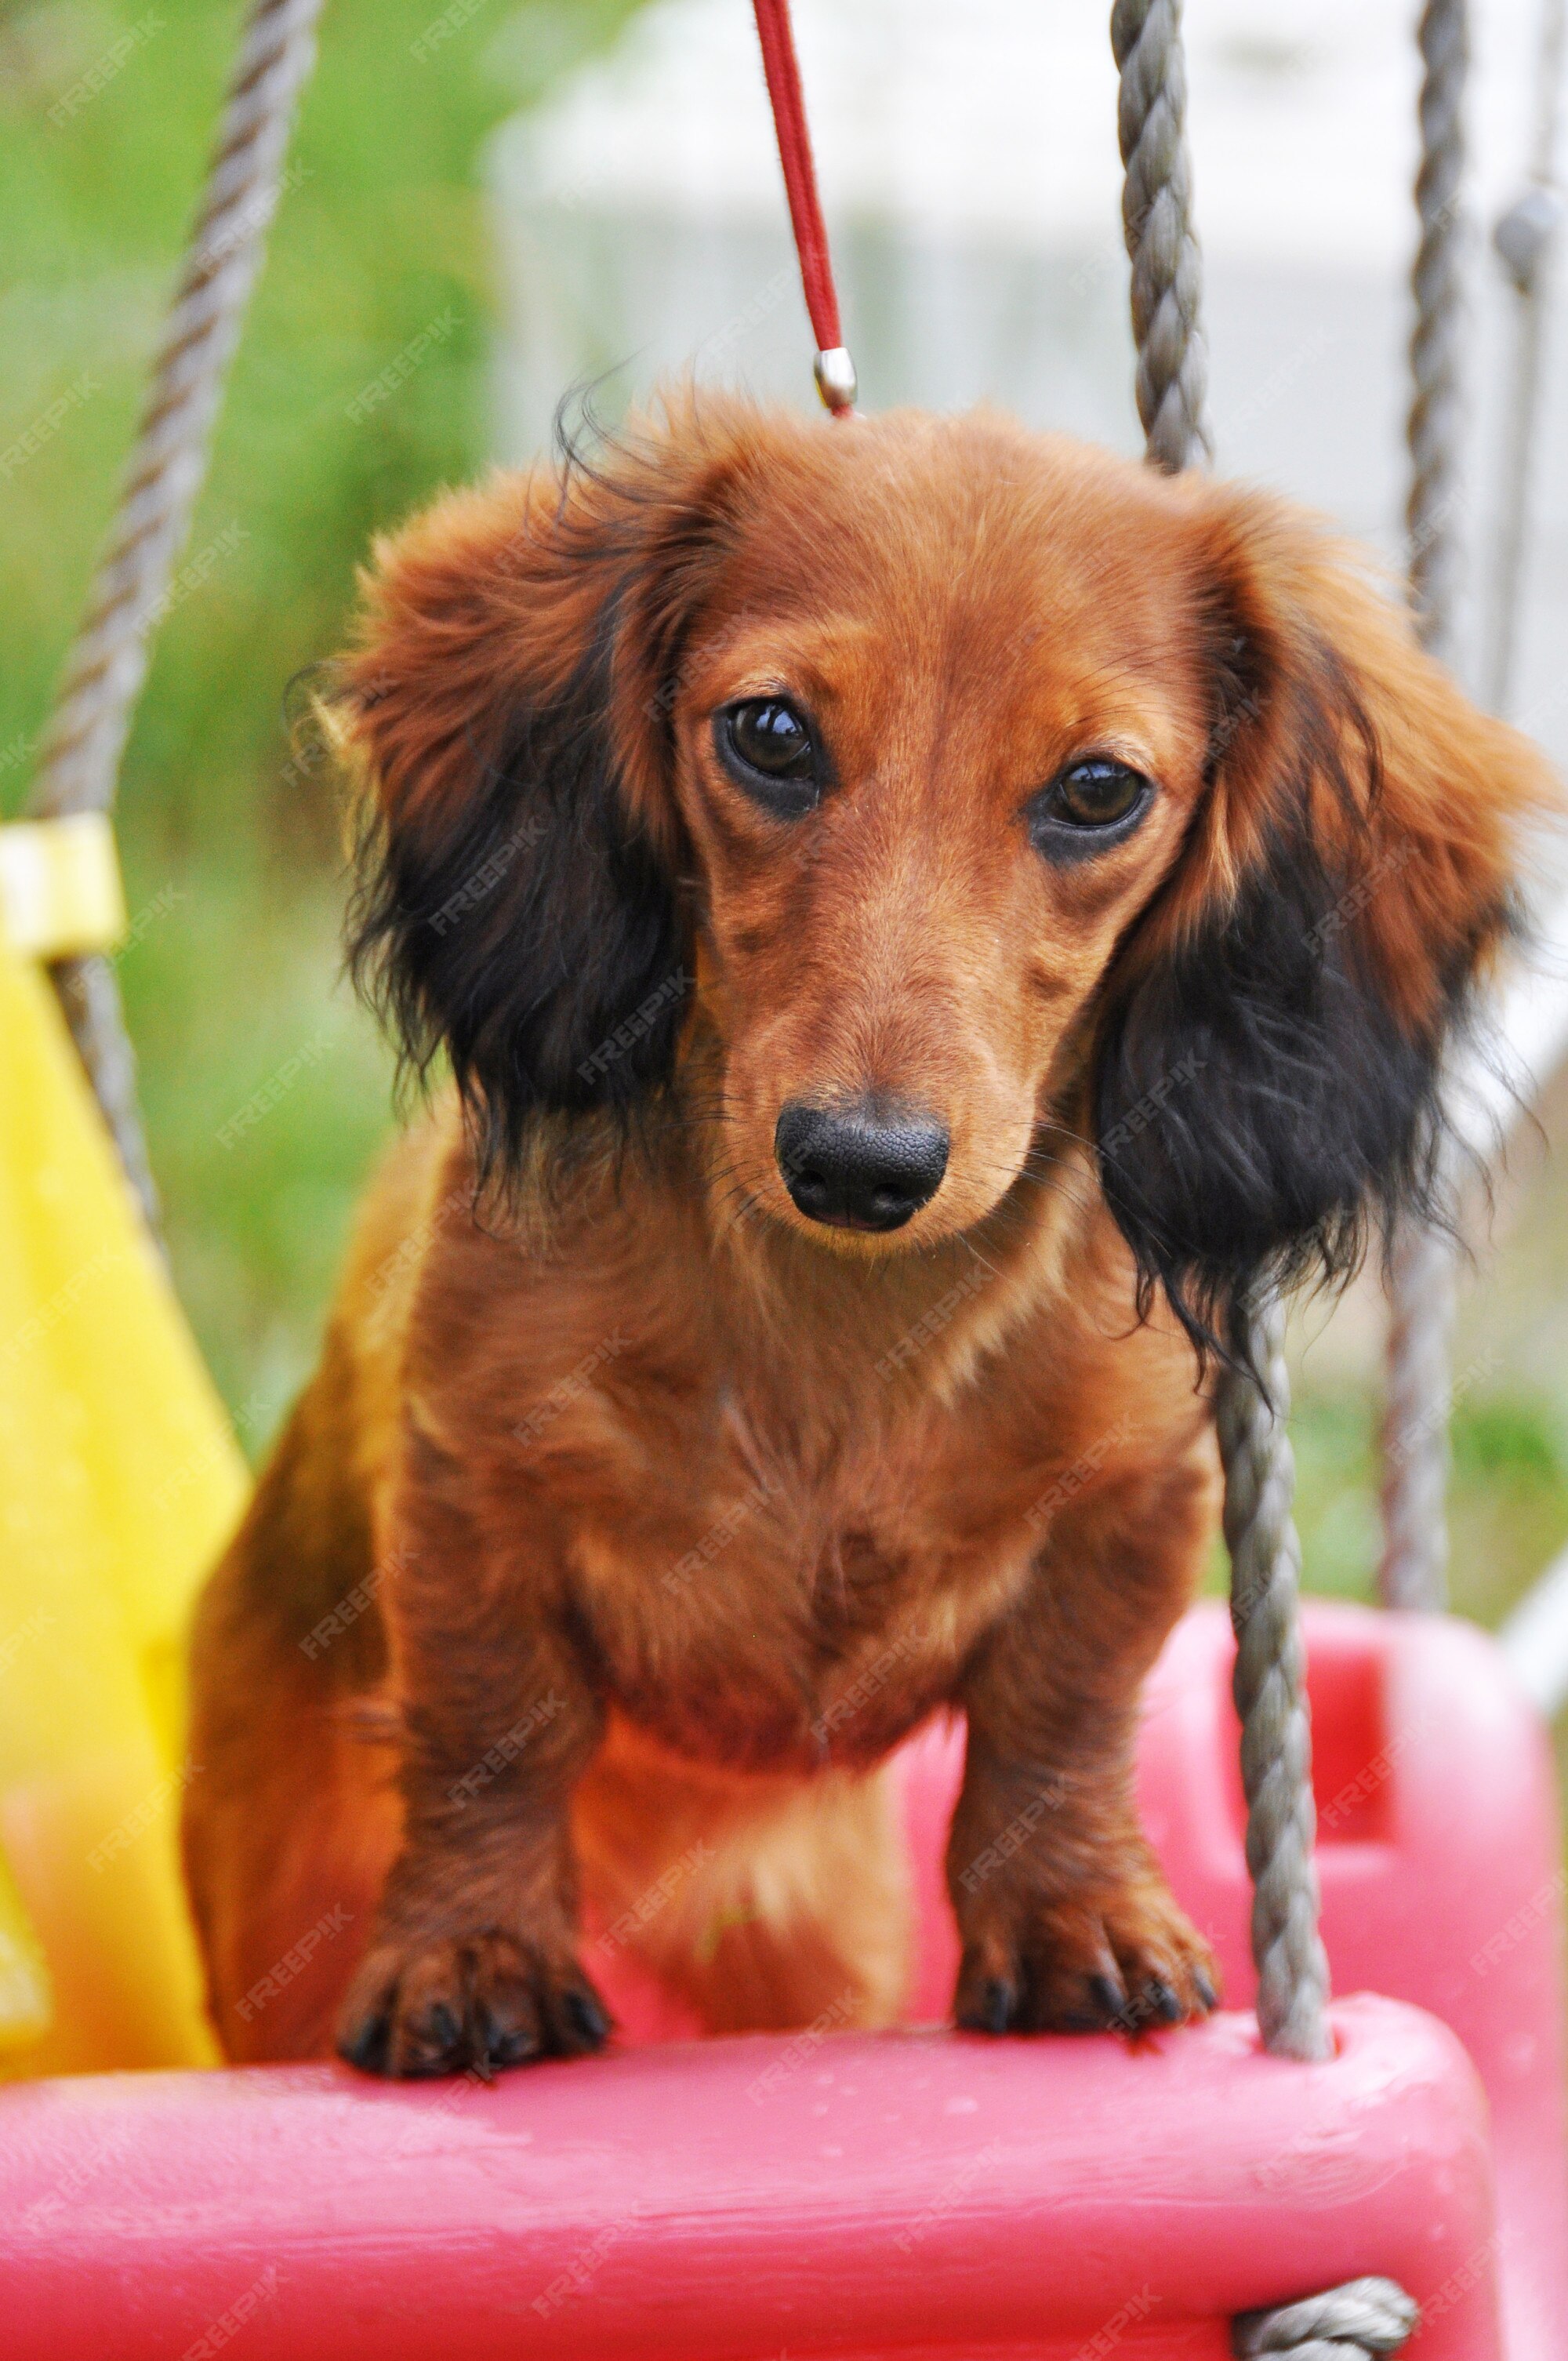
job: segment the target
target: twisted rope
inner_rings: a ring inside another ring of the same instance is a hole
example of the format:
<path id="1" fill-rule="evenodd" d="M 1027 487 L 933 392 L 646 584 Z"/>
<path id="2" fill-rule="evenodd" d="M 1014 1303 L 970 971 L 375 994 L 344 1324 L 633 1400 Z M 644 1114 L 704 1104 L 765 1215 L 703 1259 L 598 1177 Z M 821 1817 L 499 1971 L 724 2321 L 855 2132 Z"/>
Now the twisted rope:
<path id="1" fill-rule="evenodd" d="M 1420 1224 L 1403 1224 L 1397 1234 L 1390 1270 L 1390 1321 L 1381 1439 L 1383 1550 L 1378 1575 L 1379 1598 L 1386 1607 L 1434 1611 L 1446 1606 L 1448 1542 L 1445 1504 L 1449 1468 L 1450 1351 L 1455 1301 L 1454 1253 L 1450 1238 Z"/>
<path id="2" fill-rule="evenodd" d="M 1293 1521 L 1294 1462 L 1287 1427 L 1290 1387 L 1284 1357 L 1285 1311 L 1273 1296 L 1250 1318 L 1247 1344 L 1263 1385 L 1240 1371 L 1226 1370 L 1216 1390 L 1216 1424 L 1226 1484 L 1223 1523 L 1232 1565 L 1231 1614 L 1238 1644 L 1232 1688 L 1242 1726 L 1241 1768 L 1248 1811 L 1245 1850 L 1253 1884 L 1251 1943 L 1258 1975 L 1257 2015 L 1266 2048 L 1277 2055 L 1320 2060 L 1332 2054 L 1325 2015 L 1330 1975 L 1318 1928 L 1319 1895 L 1314 1860 L 1315 1809 L 1310 1779 L 1310 1731 L 1299 1614 L 1299 1543 Z"/>
<path id="3" fill-rule="evenodd" d="M 1299 1544 L 1293 1521 L 1294 1463 L 1286 1423 L 1289 1403 L 1282 1304 L 1272 1295 L 1248 1311 L 1238 1343 L 1262 1385 L 1244 1367 L 1226 1367 L 1215 1388 L 1216 1429 L 1225 1480 L 1223 1528 L 1232 1565 L 1232 1618 L 1238 1645 L 1233 1691 L 1242 1724 L 1242 1773 L 1248 1809 L 1245 1849 L 1254 1891 L 1250 1939 L 1258 1975 L 1257 2016 L 1265 2048 L 1277 2055 L 1310 2061 L 1331 2057 L 1328 1964 L 1320 1937 L 1310 1728 L 1299 1613 Z M 1206 350 L 1201 326 L 1201 261 L 1191 224 L 1179 0 L 1113 0 L 1111 39 L 1121 75 L 1119 133 L 1125 176 L 1123 221 L 1132 269 L 1132 313 L 1138 357 L 1136 387 L 1149 463 L 1171 473 L 1211 457 Z M 1392 2281 L 1364 2279 L 1290 2307 L 1241 2315 L 1232 2327 L 1237 2355 L 1284 2354 L 1301 2361 L 1345 2361 L 1398 2351 L 1413 2327 L 1417 2308 Z"/>
<path id="4" fill-rule="evenodd" d="M 1150 461 L 1171 473 L 1213 454 L 1207 415 L 1207 349 L 1201 324 L 1201 265 L 1191 222 L 1191 182 L 1185 125 L 1187 94 L 1179 0 L 1114 0 L 1111 20 L 1112 46 L 1120 74 L 1118 133 L 1124 176 L 1123 207 L 1124 237 L 1132 266 L 1131 302 L 1136 354 L 1136 400 Z"/>
<path id="5" fill-rule="evenodd" d="M 1407 507 L 1410 593 L 1421 642 L 1443 662 L 1451 659 L 1461 561 L 1459 450 L 1462 427 L 1460 347 L 1464 330 L 1463 269 L 1465 237 L 1459 200 L 1464 160 L 1462 112 L 1468 66 L 1466 0 L 1425 0 L 1418 35 L 1424 71 L 1420 98 L 1421 155 L 1414 192 L 1420 233 L 1411 281 L 1417 313 L 1409 347 L 1412 393 L 1406 429 L 1412 470 Z"/>
<path id="6" fill-rule="evenodd" d="M 1373 2361 L 1373 2357 L 1400 2352 L 1418 2323 L 1418 2306 L 1394 2281 L 1371 2277 L 1355 2279 L 1326 2293 L 1278 2310 L 1242 2314 L 1233 2323 L 1233 2352 L 1244 2361 L 1256 2356 L 1282 2355 L 1293 2361 Z"/>
<path id="7" fill-rule="evenodd" d="M 1421 644 L 1444 662 L 1453 660 L 1462 559 L 1460 447 L 1463 426 L 1460 354 L 1464 327 L 1463 273 L 1466 233 L 1459 203 L 1464 160 L 1462 111 L 1468 69 L 1466 0 L 1425 0 L 1418 34 L 1424 71 L 1420 97 L 1420 159 L 1414 192 L 1420 233 L 1411 281 L 1416 314 L 1409 347 L 1412 390 L 1406 432 L 1412 470 L 1407 506 L 1409 593 Z M 1446 1602 L 1449 1351 L 1454 1297 L 1453 1250 L 1448 1239 L 1407 1222 L 1396 1235 L 1391 1268 L 1382 1502 L 1384 1542 L 1378 1589 L 1385 1605 L 1436 1610 Z"/>
<path id="8" fill-rule="evenodd" d="M 173 568 L 205 470 L 211 428 L 275 206 L 296 96 L 311 69 L 321 0 L 255 0 L 244 33 L 214 154 L 115 519 L 46 730 L 29 808 L 43 818 L 110 809 L 130 723 L 148 666 L 149 640 L 166 605 Z M 135 1099 L 135 1067 L 112 969 L 101 958 L 60 962 L 54 973 L 67 1016 L 129 1176 L 153 1220 L 157 1206 Z"/>
<path id="9" fill-rule="evenodd" d="M 1314 2059 L 1328 2055 L 1326 1961 L 1317 1935 L 1318 1889 L 1310 1851 L 1315 1821 L 1310 1784 L 1310 1744 L 1297 1609 L 1299 1549 L 1291 1517 L 1295 1466 L 1285 1423 L 1289 1391 L 1282 1357 L 1283 1312 L 1273 1301 L 1252 1314 L 1246 1345 L 1268 1395 L 1242 1369 L 1226 1369 L 1216 1387 L 1216 1422 L 1225 1480 L 1224 1530 L 1232 1565 L 1232 1614 L 1239 1645 L 1234 1688 L 1243 1724 L 1243 1777 L 1248 1802 L 1246 1854 L 1254 1882 L 1253 1950 L 1259 1975 L 1258 2016 L 1265 2045 L 1283 2055 Z M 1170 473 L 1211 457 L 1200 253 L 1191 225 L 1179 0 L 1113 0 L 1111 39 L 1121 74 L 1119 130 L 1124 167 L 1124 222 L 1132 269 L 1133 326 L 1138 351 L 1138 400 L 1150 463 Z"/>

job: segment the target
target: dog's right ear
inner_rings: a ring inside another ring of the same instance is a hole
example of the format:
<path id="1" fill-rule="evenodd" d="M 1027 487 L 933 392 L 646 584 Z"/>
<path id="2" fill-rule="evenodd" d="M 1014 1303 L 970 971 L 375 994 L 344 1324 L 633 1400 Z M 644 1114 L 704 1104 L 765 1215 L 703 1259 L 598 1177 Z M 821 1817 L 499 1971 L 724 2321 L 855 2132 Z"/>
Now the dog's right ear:
<path id="1" fill-rule="evenodd" d="M 1478 994 L 1516 928 L 1515 889 L 1529 826 L 1561 810 L 1556 785 L 1538 748 L 1469 704 L 1454 682 L 1420 650 L 1402 607 L 1311 519 L 1266 496 L 1190 478 L 1169 489 L 1195 520 L 1195 613 L 1207 653 L 1212 719 L 1204 797 L 1168 884 L 1124 947 L 1106 997 L 1095 1088 L 1101 1172 L 1108 1203 L 1137 1258 L 1146 1295 L 1157 1283 L 1201 1349 L 1239 1340 L 1239 1317 L 1262 1283 L 1347 1279 L 1375 1234 L 1389 1238 L 1398 1221 L 1443 1219 L 1444 1060 L 1473 1022 Z"/>
<path id="2" fill-rule="evenodd" d="M 363 778 L 367 802 L 349 945 L 353 973 L 386 1017 L 405 1060 L 421 1073 L 445 1046 L 488 1175 L 515 1165 L 532 1119 L 546 1112 L 629 1107 L 669 1079 L 692 980 L 673 879 L 680 850 L 668 787 L 670 717 L 685 633 L 721 559 L 740 420 L 686 408 L 591 468 L 572 461 L 561 476 L 499 477 L 484 489 L 447 497 L 376 551 L 360 638 L 329 718 Z"/>

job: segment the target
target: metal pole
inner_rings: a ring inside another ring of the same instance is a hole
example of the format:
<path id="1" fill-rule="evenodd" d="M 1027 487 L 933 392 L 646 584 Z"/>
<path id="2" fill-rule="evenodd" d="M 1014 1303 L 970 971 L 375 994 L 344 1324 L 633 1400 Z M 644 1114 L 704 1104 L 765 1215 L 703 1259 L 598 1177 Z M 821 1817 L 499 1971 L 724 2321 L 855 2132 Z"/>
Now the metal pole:
<path id="1" fill-rule="evenodd" d="M 1549 286 L 1564 201 L 1555 182 L 1568 0 L 1543 0 L 1539 50 L 1535 127 L 1528 187 L 1495 225 L 1493 245 L 1516 293 L 1513 350 L 1505 405 L 1499 503 L 1482 686 L 1485 701 L 1501 716 L 1508 708 L 1516 661 L 1527 536 L 1529 491 L 1533 474 Z"/>

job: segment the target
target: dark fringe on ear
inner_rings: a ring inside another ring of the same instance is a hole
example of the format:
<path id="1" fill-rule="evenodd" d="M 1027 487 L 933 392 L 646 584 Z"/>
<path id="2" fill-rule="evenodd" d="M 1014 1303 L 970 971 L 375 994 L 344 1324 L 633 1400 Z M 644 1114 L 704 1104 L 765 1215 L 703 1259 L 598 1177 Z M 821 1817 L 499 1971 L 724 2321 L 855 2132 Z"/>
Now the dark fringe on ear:
<path id="1" fill-rule="evenodd" d="M 515 716 L 509 741 L 495 754 L 475 745 L 471 784 L 436 808 L 412 805 L 389 824 L 376 797 L 365 796 L 355 853 L 356 878 L 347 920 L 348 971 L 399 1048 L 402 1076 L 422 1085 L 441 1048 L 446 1049 L 472 1133 L 482 1187 L 517 1174 L 542 1116 L 608 1109 L 629 1136 L 638 1105 L 666 1084 L 692 986 L 670 884 L 648 839 L 630 822 L 614 774 L 605 724 L 615 618 L 611 598 L 577 676 L 557 704 Z"/>
<path id="2" fill-rule="evenodd" d="M 1137 1257 L 1141 1315 L 1161 1288 L 1201 1358 L 1245 1364 L 1245 1304 L 1263 1288 L 1343 1287 L 1362 1265 L 1375 1232 L 1388 1241 L 1396 1217 L 1409 1216 L 1453 1229 L 1449 1132 L 1440 1097 L 1443 1049 L 1471 1024 L 1471 977 L 1479 944 L 1508 921 L 1497 911 L 1450 958 L 1432 1019 L 1411 1034 L 1389 1005 L 1382 981 L 1366 971 L 1351 918 L 1368 885 L 1328 869 L 1302 815 L 1273 841 L 1224 919 L 1180 950 L 1110 1015 L 1098 1069 L 1096 1120 L 1102 1181 L 1109 1206 Z"/>

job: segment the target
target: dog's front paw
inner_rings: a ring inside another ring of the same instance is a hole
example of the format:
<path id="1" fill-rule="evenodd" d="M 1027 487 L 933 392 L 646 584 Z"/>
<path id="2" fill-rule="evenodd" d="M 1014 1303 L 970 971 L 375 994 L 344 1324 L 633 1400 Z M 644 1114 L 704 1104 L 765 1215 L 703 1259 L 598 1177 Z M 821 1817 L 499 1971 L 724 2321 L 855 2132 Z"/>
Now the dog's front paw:
<path id="1" fill-rule="evenodd" d="M 995 1926 L 972 1935 L 965 1946 L 954 2003 L 959 2026 L 983 2032 L 1117 2030 L 1129 2034 L 1203 2016 L 1218 2004 L 1219 1972 L 1212 1951 L 1157 1878 L 1151 1878 L 1124 1885 L 1079 1889 L 1049 1901 L 1036 1897 L 1015 1926 Z"/>
<path id="2" fill-rule="evenodd" d="M 404 2078 L 432 2077 L 471 2070 L 482 2074 L 537 2059 L 579 2055 L 600 2048 L 610 2029 L 610 2020 L 589 1980 L 573 1959 L 552 1960 L 502 1929 L 491 1927 L 421 1945 L 376 1944 L 365 1959 L 347 1993 L 339 2019 L 338 2049 L 348 2061 L 368 2071 Z"/>

